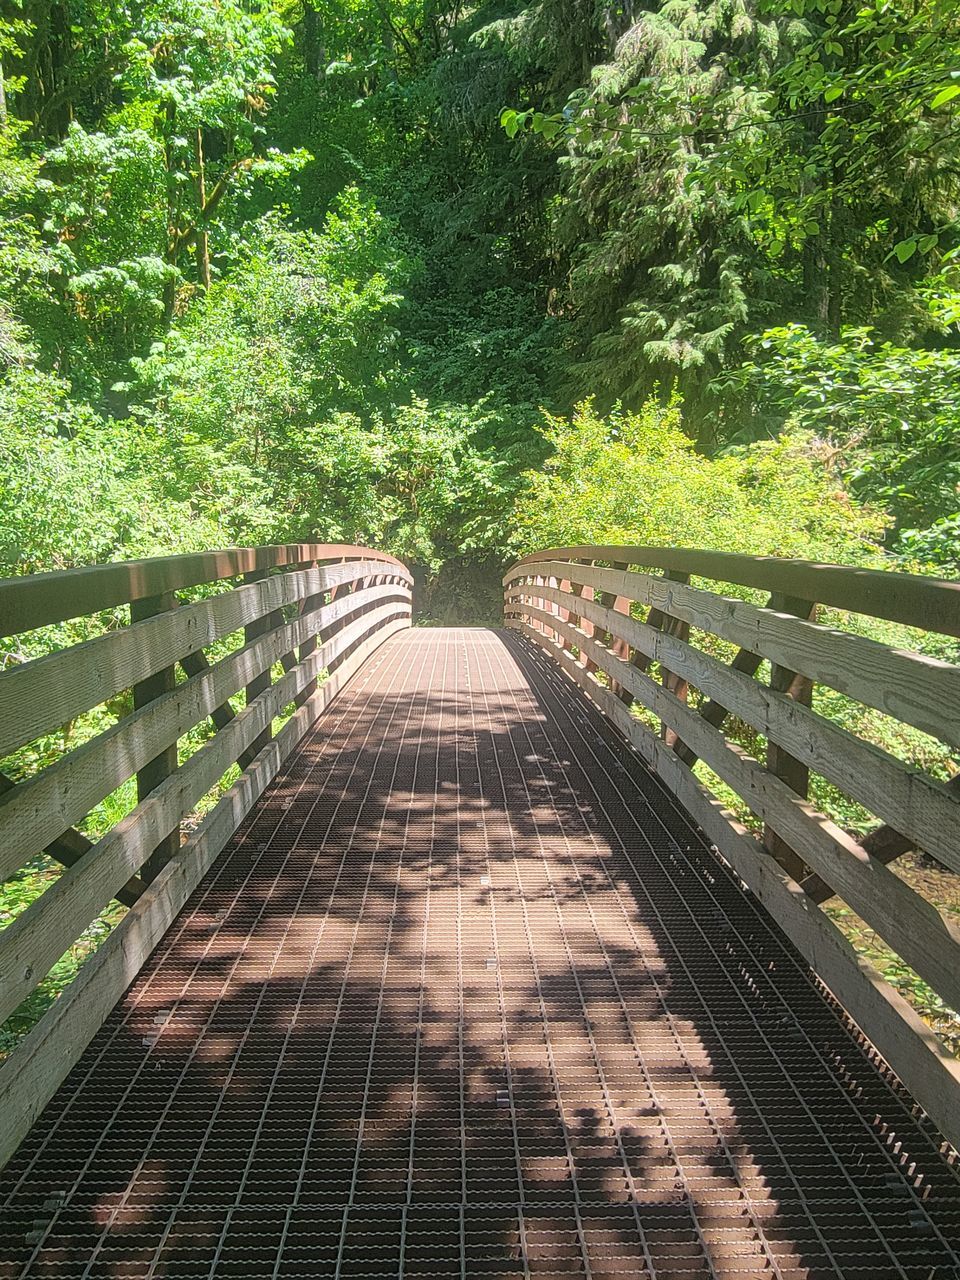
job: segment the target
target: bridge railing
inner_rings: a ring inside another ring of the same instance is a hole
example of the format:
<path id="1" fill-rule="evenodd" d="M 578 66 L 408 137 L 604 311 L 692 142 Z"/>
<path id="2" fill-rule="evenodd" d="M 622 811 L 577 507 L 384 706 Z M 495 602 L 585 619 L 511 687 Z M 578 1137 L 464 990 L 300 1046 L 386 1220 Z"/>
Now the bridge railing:
<path id="1" fill-rule="evenodd" d="M 300 544 L 230 550 L 24 576 L 0 581 L 0 625 L 8 654 L 37 651 L 36 636 L 63 639 L 55 624 L 114 610 L 93 638 L 8 665 L 0 674 L 0 758 L 23 774 L 30 744 L 44 744 L 34 757 L 45 764 L 17 780 L 0 772 L 0 881 L 8 879 L 44 851 L 67 868 L 0 935 L 0 1024 L 19 1006 L 114 898 L 129 906 L 128 913 L 0 1069 L 0 1164 L 5 1160 L 144 962 L 188 896 L 320 712 L 383 639 L 410 624 L 412 579 L 395 558 L 363 547 L 334 544 Z M 135 807 L 95 842 L 76 829 L 92 810 L 135 775 L 137 793 Z M 81 744 L 51 752 L 50 737 L 70 725 L 81 725 Z M 199 821 L 196 806 L 224 786 L 235 765 L 240 774 Z M 273 721 L 287 717 L 274 736 Z"/>
<path id="2" fill-rule="evenodd" d="M 598 705 L 682 803 L 741 879 L 761 900 L 812 967 L 950 1142 L 960 1147 L 960 1066 L 904 998 L 860 958 L 820 905 L 836 894 L 954 1011 L 960 1010 L 960 928 L 887 865 L 907 850 L 921 849 L 960 873 L 960 778 L 945 781 L 906 764 L 875 743 L 821 713 L 821 696 L 835 691 L 955 749 L 960 745 L 960 666 L 858 633 L 858 615 L 886 620 L 950 637 L 960 637 L 960 584 L 911 575 L 769 558 L 660 547 L 579 546 L 543 551 L 519 561 L 504 578 L 506 622 L 538 644 Z M 807 796 L 812 773 L 880 820 L 870 835 L 858 840 L 815 808 Z M 746 825 L 723 804 L 719 782 L 741 799 Z M 757 760 L 733 738 L 755 740 Z M 751 603 L 744 588 L 760 590 L 762 603 Z"/>

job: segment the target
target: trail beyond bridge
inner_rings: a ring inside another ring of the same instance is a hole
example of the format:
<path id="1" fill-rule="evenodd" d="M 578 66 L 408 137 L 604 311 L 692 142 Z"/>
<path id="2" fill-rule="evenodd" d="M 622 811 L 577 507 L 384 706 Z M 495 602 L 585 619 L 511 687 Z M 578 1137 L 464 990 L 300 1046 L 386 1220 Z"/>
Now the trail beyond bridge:
<path id="1" fill-rule="evenodd" d="M 0 753 L 10 770 L 0 810 L 0 874 L 7 878 L 43 850 L 67 868 L 0 936 L 0 1018 L 11 1014 L 112 899 L 129 910 L 0 1069 L 0 1277 L 105 1278 L 515 1276 L 955 1280 L 960 1276 L 960 1070 L 907 1002 L 858 959 L 821 906 L 838 894 L 951 1009 L 960 1004 L 958 930 L 896 873 L 896 857 L 918 847 L 960 872 L 958 790 L 822 715 L 823 688 L 952 747 L 960 736 L 960 666 L 915 647 L 865 638 L 856 619 L 870 615 L 952 639 L 960 635 L 960 594 L 955 584 L 886 573 L 661 548 L 569 547 L 522 560 L 506 575 L 505 629 L 410 628 L 410 574 L 397 560 L 362 548 L 304 544 L 100 567 L 0 582 L 1 627 L 30 657 L 0 674 Z M 811 777 L 822 777 L 877 820 L 861 841 L 827 819 L 808 798 Z M 93 840 L 78 829 L 101 801 L 136 776 L 131 812 Z M 70 721 L 78 743 L 31 772 L 28 748 Z M 98 615 L 83 643 L 64 644 L 64 620 Z M 119 717 L 91 714 L 126 695 Z"/>

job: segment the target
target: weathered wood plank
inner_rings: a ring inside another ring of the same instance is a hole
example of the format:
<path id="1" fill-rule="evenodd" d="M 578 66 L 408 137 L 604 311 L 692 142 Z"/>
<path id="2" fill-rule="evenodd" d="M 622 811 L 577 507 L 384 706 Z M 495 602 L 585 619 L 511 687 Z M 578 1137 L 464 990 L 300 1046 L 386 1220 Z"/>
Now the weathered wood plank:
<path id="1" fill-rule="evenodd" d="M 403 616 L 375 630 L 334 677 L 319 687 L 223 797 L 100 948 L 83 966 L 78 976 L 0 1068 L 0 1113 L 5 1119 L 0 1131 L 0 1167 L 6 1162 L 169 927 L 177 913 L 307 731 L 364 662 L 388 637 L 409 624 Z"/>
<path id="2" fill-rule="evenodd" d="M 506 586 L 527 571 L 540 572 L 541 561 L 572 560 L 624 562 L 643 567 L 679 571 L 698 577 L 788 594 L 844 611 L 850 611 L 960 637 L 960 583 L 930 577 L 781 558 L 658 546 L 576 546 L 548 549 L 523 558 L 510 568 L 503 581 Z"/>
<path id="3" fill-rule="evenodd" d="M 162 838 L 183 819 L 278 712 L 327 662 L 376 626 L 391 621 L 396 614 L 407 616 L 405 604 L 383 605 L 383 613 L 370 613 L 336 636 L 292 672 L 282 677 L 188 760 L 94 846 L 78 865 L 67 869 L 51 887 L 0 934 L 0 1022 L 10 1014 L 104 906 Z"/>
<path id="4" fill-rule="evenodd" d="M 801 705 L 768 691 L 750 676 L 631 617 L 619 624 L 635 653 L 643 653 L 651 660 L 664 659 L 674 670 L 681 671 L 696 688 L 768 737 L 772 738 L 859 803 L 889 823 L 898 823 L 914 842 L 960 873 L 960 785 L 944 785 Z M 612 621 L 600 617 L 599 606 L 592 602 L 583 606 L 601 627 Z"/>
<path id="5" fill-rule="evenodd" d="M 943 1133 L 955 1145 L 960 1144 L 960 1063 L 946 1052 L 909 1004 L 857 956 L 842 934 L 763 851 L 757 842 L 699 782 L 678 757 L 612 695 L 593 680 L 569 653 L 547 640 L 531 626 L 519 620 L 511 624 L 547 652 L 568 676 L 596 703 L 684 805 L 737 874 L 752 891 Z"/>
<path id="6" fill-rule="evenodd" d="M 70 826 L 43 847 L 45 853 L 63 866 L 72 866 L 77 862 L 93 847 L 93 843 L 81 832 Z M 134 905 L 145 887 L 143 881 L 137 876 L 131 878 L 116 894 L 116 898 L 120 903 L 129 907 Z M 14 790 L 18 785 L 5 774 L 0 773 L 0 797 Z M 6 875 L 0 874 L 0 880 L 7 879 Z M 0 822 L 4 811 L 0 807 Z"/>
<path id="7" fill-rule="evenodd" d="M 638 701 L 673 728 L 721 778 L 819 874 L 832 884 L 854 910 L 883 937 L 952 1007 L 960 1007 L 960 929 L 878 861 L 872 858 L 850 837 L 794 791 L 667 692 L 649 676 L 624 663 L 599 643 L 581 634 L 575 641 L 609 677 L 619 679 Z M 574 630 L 557 619 L 556 628 Z M 533 610 L 534 618 L 545 611 Z"/>
<path id="8" fill-rule="evenodd" d="M 393 599 L 408 602 L 410 592 L 405 587 L 387 586 L 349 597 L 308 614 L 257 641 L 254 645 L 228 655 L 212 666 L 203 665 L 199 675 L 177 686 L 171 693 L 118 722 L 96 738 L 82 745 L 0 799 L 0 821 L 4 840 L 0 848 L 0 880 L 8 876 L 60 832 L 80 819 L 157 753 L 201 721 L 283 653 L 321 627 L 351 614 L 362 605 Z M 236 717 L 232 711 L 228 724 Z"/>
<path id="9" fill-rule="evenodd" d="M 353 562 L 309 571 L 286 573 L 188 605 L 0 673 L 0 758 L 20 746 L 78 716 L 172 663 L 243 627 L 275 609 L 371 571 L 369 563 Z"/>
<path id="10" fill-rule="evenodd" d="M 953 745 L 960 745 L 960 667 L 912 652 L 891 649 L 875 641 L 798 618 L 646 574 L 547 562 L 536 566 L 539 571 L 554 573 L 626 596 L 653 607 L 843 693 Z"/>
<path id="11" fill-rule="evenodd" d="M 865 835 L 860 842 L 864 850 L 884 864 L 888 864 L 908 852 L 918 849 L 929 852 L 924 842 L 905 834 L 900 830 L 888 824 L 884 824 Z M 803 890 L 816 902 L 821 903 L 833 896 L 834 890 L 819 877 L 812 875 L 802 881 Z M 945 854 L 934 854 L 951 869 L 960 871 L 960 858 L 957 854 L 957 846 L 960 842 L 960 834 L 955 841 L 950 845 Z M 960 775 L 956 775 L 943 785 L 943 790 L 956 795 L 960 801 Z M 905 826 L 902 809 L 901 814 L 896 820 L 899 828 Z M 955 829 L 960 833 L 960 821 Z"/>
<path id="12" fill-rule="evenodd" d="M 392 567 L 410 583 L 409 570 L 390 554 L 347 544 L 286 544 L 246 548 L 232 548 L 207 552 L 89 566 L 77 569 L 0 579 L 0 635 L 9 636 L 72 618 L 96 613 L 142 598 L 241 576 L 248 572 L 293 566 L 305 562 L 353 559 L 373 560 Z"/>

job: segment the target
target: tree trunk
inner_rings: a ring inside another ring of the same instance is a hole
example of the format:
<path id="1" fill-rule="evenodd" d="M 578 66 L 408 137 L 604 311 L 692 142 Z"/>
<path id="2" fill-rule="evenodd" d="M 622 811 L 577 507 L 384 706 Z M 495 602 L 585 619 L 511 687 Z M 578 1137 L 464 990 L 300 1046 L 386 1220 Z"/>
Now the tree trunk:
<path id="1" fill-rule="evenodd" d="M 206 290 L 210 289 L 211 275 L 208 232 L 204 218 L 206 203 L 205 168 L 202 129 L 198 127 L 195 136 L 195 150 L 197 170 L 198 221 L 195 251 L 198 276 L 202 287 Z"/>
<path id="2" fill-rule="evenodd" d="M 167 216 L 167 260 L 171 266 L 176 266 L 179 250 L 178 219 L 176 196 L 176 187 L 173 177 L 172 139 L 175 124 L 176 108 L 172 103 L 168 103 L 165 110 L 166 124 L 166 139 L 164 149 L 164 159 L 166 182 Z M 164 306 L 165 320 L 168 325 L 173 316 L 176 297 L 176 285 L 172 278 L 164 283 Z"/>
<path id="3" fill-rule="evenodd" d="M 829 333 L 830 296 L 826 254 L 824 253 L 823 233 L 806 239 L 803 246 L 803 266 L 804 292 L 809 302 L 813 327 L 819 338 L 827 337 Z"/>
<path id="4" fill-rule="evenodd" d="M 304 9 L 303 44 L 305 70 L 309 76 L 319 80 L 321 67 L 320 59 L 319 18 L 311 0 L 305 0 Z"/>
<path id="5" fill-rule="evenodd" d="M 814 330 L 821 339 L 835 339 L 839 337 L 842 318 L 842 295 L 840 275 L 840 261 L 837 248 L 836 213 L 830 209 L 825 214 L 819 235 L 806 239 L 803 251 L 803 269 L 804 291 L 810 302 Z"/>

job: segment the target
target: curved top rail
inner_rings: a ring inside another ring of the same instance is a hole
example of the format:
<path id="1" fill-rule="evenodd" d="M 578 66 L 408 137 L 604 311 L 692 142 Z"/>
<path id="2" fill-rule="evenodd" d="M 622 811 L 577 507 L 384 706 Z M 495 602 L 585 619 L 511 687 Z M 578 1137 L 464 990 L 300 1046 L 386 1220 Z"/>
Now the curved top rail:
<path id="1" fill-rule="evenodd" d="M 960 582 L 903 573 L 828 564 L 802 560 L 662 546 L 624 545 L 582 545 L 546 549 L 523 557 L 506 573 L 504 585 L 523 575 L 524 568 L 546 560 L 602 561 L 681 572 L 717 581 L 775 591 L 842 610 L 852 611 L 953 636 L 960 636 Z"/>
<path id="2" fill-rule="evenodd" d="M 113 563 L 0 579 L 0 635 L 9 636 L 167 592 L 279 567 L 329 560 L 374 559 L 392 565 L 405 580 L 411 581 L 408 569 L 391 554 L 352 544 L 299 543 L 234 548 Z"/>

